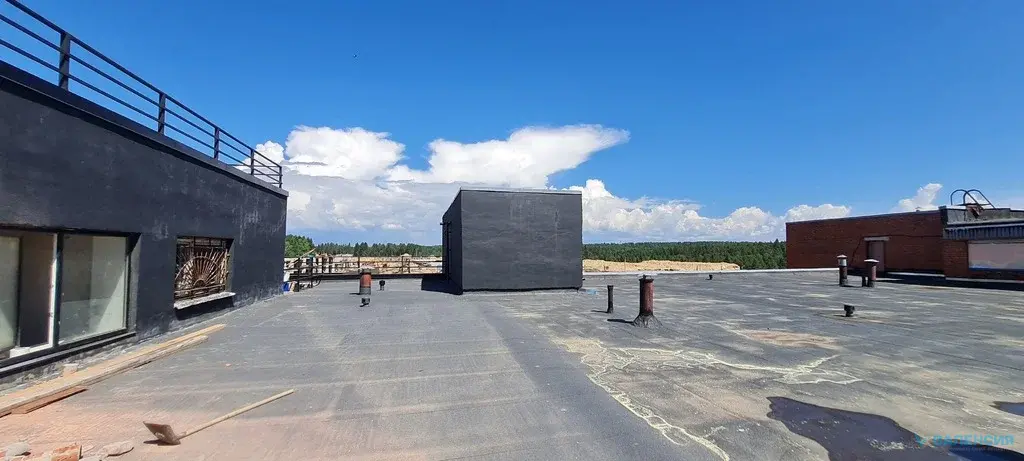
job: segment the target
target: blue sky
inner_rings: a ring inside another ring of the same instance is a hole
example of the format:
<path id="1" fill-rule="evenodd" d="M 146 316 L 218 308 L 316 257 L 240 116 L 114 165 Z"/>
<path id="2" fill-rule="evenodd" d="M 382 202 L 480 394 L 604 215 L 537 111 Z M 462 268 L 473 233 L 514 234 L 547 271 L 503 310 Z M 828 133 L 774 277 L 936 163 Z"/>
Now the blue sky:
<path id="1" fill-rule="evenodd" d="M 1024 206 L 1024 27 L 1024 2 L 911 1 L 545 2 L 481 2 L 477 1 L 141 2 L 38 0 L 25 3 L 254 146 L 269 141 L 282 148 L 283 158 L 330 165 L 316 171 L 295 167 L 285 185 L 299 193 L 288 227 L 325 239 L 414 240 L 433 244 L 437 217 L 460 182 L 565 188 L 600 180 L 585 191 L 588 239 L 775 239 L 794 206 L 809 205 L 808 217 L 887 212 L 931 183 L 918 205 L 947 204 L 950 189 L 981 188 L 997 204 Z M 373 201 L 372 211 L 354 210 L 341 202 L 343 197 Z M 549 163 L 526 176 L 514 173 L 522 162 Z M 430 156 L 462 174 L 430 171 Z M 289 137 L 299 125 L 323 129 L 300 132 L 290 144 Z M 504 164 L 492 160 L 503 155 L 526 156 Z M 0 23 L 0 36 L 15 34 Z M 453 145 L 430 144 L 441 138 Z"/>

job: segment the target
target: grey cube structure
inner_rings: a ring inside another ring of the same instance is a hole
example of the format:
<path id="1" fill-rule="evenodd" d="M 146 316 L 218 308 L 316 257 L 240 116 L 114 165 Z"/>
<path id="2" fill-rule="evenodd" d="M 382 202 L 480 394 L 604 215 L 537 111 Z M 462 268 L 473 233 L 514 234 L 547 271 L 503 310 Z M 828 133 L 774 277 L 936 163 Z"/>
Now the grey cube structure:
<path id="1" fill-rule="evenodd" d="M 477 188 L 462 188 L 444 215 L 442 225 L 443 272 L 457 291 L 501 291 L 580 288 L 582 283 L 582 195 L 577 191 Z"/>

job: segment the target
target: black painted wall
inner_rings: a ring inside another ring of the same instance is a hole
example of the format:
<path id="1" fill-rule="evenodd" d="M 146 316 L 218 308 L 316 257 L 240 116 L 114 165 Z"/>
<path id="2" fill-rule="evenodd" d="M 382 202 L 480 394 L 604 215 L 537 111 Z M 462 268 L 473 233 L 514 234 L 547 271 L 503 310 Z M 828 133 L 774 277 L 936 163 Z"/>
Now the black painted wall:
<path id="1" fill-rule="evenodd" d="M 168 330 L 188 316 L 188 309 L 177 311 L 173 308 L 173 280 L 175 273 L 175 239 L 179 236 L 200 236 L 232 239 L 230 290 L 237 294 L 227 305 L 239 306 L 272 296 L 281 292 L 287 193 L 229 167 L 115 113 L 0 61 L 0 225 L 51 230 L 83 230 L 129 235 L 131 274 L 129 281 L 129 325 L 143 338 Z"/>
<path id="2" fill-rule="evenodd" d="M 582 287 L 582 198 L 580 193 L 545 191 L 462 189 L 456 200 L 460 220 L 453 220 L 453 246 L 461 250 L 454 256 L 453 267 L 460 267 L 451 274 L 453 282 L 464 290 L 523 290 Z"/>
<path id="3" fill-rule="evenodd" d="M 442 221 L 447 228 L 442 228 L 442 232 L 447 232 L 447 236 L 443 236 L 442 247 L 442 256 L 444 263 L 445 274 L 452 280 L 461 283 L 463 271 L 462 270 L 462 231 L 461 226 L 456 224 L 461 222 L 461 203 L 460 195 L 457 195 L 443 217 Z"/>

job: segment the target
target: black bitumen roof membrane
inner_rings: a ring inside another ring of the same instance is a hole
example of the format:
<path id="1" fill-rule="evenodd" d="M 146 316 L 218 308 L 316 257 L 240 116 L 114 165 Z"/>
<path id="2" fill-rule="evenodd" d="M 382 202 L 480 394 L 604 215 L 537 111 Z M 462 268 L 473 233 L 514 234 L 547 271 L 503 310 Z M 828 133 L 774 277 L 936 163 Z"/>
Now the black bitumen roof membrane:
<path id="1" fill-rule="evenodd" d="M 502 459 L 705 459 L 709 460 L 928 459 L 1019 459 L 1024 441 L 1024 418 L 1016 410 L 1024 397 L 1024 305 L 1020 292 L 920 286 L 882 282 L 875 288 L 838 287 L 833 273 L 732 274 L 655 276 L 655 313 L 662 326 L 646 329 L 608 319 L 632 320 L 637 314 L 638 284 L 635 276 L 587 276 L 586 290 L 453 295 L 421 290 L 418 280 L 389 280 L 383 292 L 375 285 L 370 305 L 361 307 L 355 281 L 330 282 L 228 313 L 210 322 L 229 325 L 204 344 L 94 385 L 87 391 L 23 417 L 0 419 L 0 434 L 15 434 L 35 440 L 113 441 L 145 435 L 141 420 L 160 420 L 185 428 L 291 387 L 295 394 L 194 435 L 177 448 L 136 443 L 136 456 L 170 459 Z M 615 284 L 615 313 L 606 315 L 605 285 Z M 844 317 L 843 304 L 856 305 L 854 317 Z M 58 414 L 63 424 L 50 424 Z"/>

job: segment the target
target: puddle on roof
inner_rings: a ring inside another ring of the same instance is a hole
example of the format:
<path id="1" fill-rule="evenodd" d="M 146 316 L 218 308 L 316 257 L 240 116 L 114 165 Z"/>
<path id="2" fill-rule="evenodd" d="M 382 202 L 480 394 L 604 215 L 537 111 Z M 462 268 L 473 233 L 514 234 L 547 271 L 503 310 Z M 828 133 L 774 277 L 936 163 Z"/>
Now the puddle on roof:
<path id="1" fill-rule="evenodd" d="M 1024 402 L 1019 402 L 1015 403 L 1011 402 L 994 402 L 992 406 L 1000 410 L 1013 414 L 1020 416 L 1024 416 Z"/>
<path id="2" fill-rule="evenodd" d="M 856 460 L 901 461 L 961 460 L 974 461 L 1024 461 L 1024 454 L 992 446 L 959 441 L 954 443 L 944 443 L 943 439 L 924 438 L 902 427 L 892 419 L 878 415 L 843 410 L 819 406 L 784 397 L 768 397 L 770 404 L 769 418 L 782 422 L 790 431 L 813 440 L 822 446 L 828 453 L 830 461 L 852 461 Z M 1012 443 L 1012 435 L 993 434 L 995 438 Z"/>

